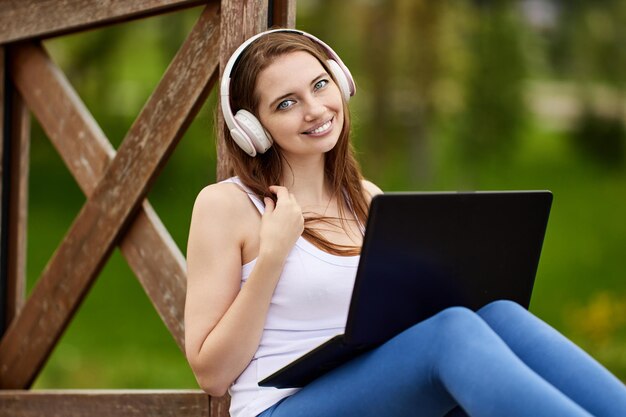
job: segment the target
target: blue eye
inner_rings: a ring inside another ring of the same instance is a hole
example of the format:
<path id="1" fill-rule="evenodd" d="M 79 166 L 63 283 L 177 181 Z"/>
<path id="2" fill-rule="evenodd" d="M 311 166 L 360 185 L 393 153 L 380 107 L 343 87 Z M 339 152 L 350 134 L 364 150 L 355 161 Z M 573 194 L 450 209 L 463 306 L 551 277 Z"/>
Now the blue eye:
<path id="1" fill-rule="evenodd" d="M 277 107 L 277 110 L 284 110 L 289 108 L 296 101 L 292 100 L 285 100 L 281 102 L 280 102 Z"/>
<path id="2" fill-rule="evenodd" d="M 325 79 L 323 79 L 315 83 L 314 88 L 316 90 L 322 89 L 324 87 L 329 83 L 329 81 Z"/>

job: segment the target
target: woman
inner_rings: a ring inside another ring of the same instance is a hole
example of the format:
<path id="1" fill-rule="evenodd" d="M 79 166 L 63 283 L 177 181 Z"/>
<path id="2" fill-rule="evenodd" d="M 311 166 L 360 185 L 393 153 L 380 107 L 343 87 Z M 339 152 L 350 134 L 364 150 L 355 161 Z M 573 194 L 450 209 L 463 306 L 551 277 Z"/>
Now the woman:
<path id="1" fill-rule="evenodd" d="M 256 382 L 335 335 L 343 332 L 370 199 L 381 190 L 362 178 L 350 144 L 350 122 L 347 103 L 355 88 L 350 74 L 334 51 L 310 34 L 289 30 L 276 30 L 252 37 L 234 53 L 224 71 L 221 91 L 227 150 L 234 177 L 201 190 L 194 207 L 188 245 L 188 283 L 185 316 L 187 357 L 202 389 L 216 397 L 231 392 L 231 417 L 336 416 L 442 416 L 459 406 L 470 416 L 617 416 L 626 414 L 626 390 L 623 384 L 577 347 L 522 308 L 509 301 L 494 302 L 475 313 L 463 308 L 450 308 L 414 326 L 375 349 L 322 376 L 301 390 L 262 388 Z"/>

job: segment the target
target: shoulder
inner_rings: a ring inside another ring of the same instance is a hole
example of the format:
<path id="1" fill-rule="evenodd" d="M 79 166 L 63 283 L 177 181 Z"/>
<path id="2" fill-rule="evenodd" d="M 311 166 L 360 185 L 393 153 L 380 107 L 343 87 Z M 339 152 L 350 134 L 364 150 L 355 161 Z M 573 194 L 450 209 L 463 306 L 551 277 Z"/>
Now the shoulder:
<path id="1" fill-rule="evenodd" d="M 194 207 L 204 208 L 211 207 L 217 208 L 220 207 L 225 207 L 231 209 L 242 204 L 242 202 L 246 202 L 248 198 L 243 190 L 236 183 L 230 183 L 222 182 L 220 183 L 212 184 L 205 187 L 199 192 L 195 202 Z"/>
<path id="2" fill-rule="evenodd" d="M 203 206 L 209 204 L 221 203 L 221 205 L 237 205 L 238 202 L 244 201 L 248 198 L 244 190 L 238 185 L 233 182 L 219 182 L 215 184 L 208 185 L 201 190 L 196 198 L 196 205 Z"/>
<path id="3" fill-rule="evenodd" d="M 194 204 L 192 217 L 222 224 L 226 226 L 232 223 L 237 223 L 254 213 L 254 207 L 251 203 L 245 191 L 234 183 L 217 183 L 205 187 L 199 192 Z"/>
<path id="4" fill-rule="evenodd" d="M 205 258 L 208 253 L 223 253 L 230 250 L 240 256 L 240 251 L 250 233 L 255 227 L 259 220 L 258 212 L 250 200 L 246 192 L 235 183 L 218 183 L 207 186 L 201 190 L 196 198 L 192 212 L 187 246 L 188 262 Z"/>
<path id="5" fill-rule="evenodd" d="M 383 192 L 378 186 L 371 182 L 365 179 L 361 180 L 362 187 L 364 191 L 367 202 L 369 203 L 374 196 L 379 194 L 383 194 Z"/>

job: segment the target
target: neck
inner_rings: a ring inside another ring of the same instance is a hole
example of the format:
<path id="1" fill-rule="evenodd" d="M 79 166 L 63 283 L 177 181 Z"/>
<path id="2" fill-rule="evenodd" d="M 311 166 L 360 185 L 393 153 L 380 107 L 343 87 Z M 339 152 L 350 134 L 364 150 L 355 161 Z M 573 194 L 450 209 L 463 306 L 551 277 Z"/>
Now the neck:
<path id="1" fill-rule="evenodd" d="M 324 169 L 324 154 L 317 158 L 306 159 L 285 161 L 285 165 L 282 182 L 296 198 L 299 204 L 303 209 L 324 206 L 328 205 L 332 192 L 326 181 Z"/>

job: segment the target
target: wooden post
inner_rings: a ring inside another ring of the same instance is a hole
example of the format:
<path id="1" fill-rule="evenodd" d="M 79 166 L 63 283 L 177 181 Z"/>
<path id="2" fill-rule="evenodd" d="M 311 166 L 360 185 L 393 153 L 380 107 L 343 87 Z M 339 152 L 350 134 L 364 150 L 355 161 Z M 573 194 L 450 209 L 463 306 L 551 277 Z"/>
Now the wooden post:
<path id="1" fill-rule="evenodd" d="M 0 46 L 0 338 L 4 334 L 6 327 L 6 310 L 8 302 L 7 291 L 8 271 L 6 267 L 8 259 L 8 254 L 6 249 L 8 238 L 8 218 L 5 217 L 8 210 L 8 185 L 4 182 L 9 178 L 5 171 L 8 163 L 4 156 L 9 154 L 9 150 L 4 148 L 8 146 L 7 138 L 9 136 L 7 131 L 8 125 L 6 121 L 8 117 L 7 113 L 10 108 L 6 100 L 5 86 L 6 75 L 5 48 Z"/>
<path id="2" fill-rule="evenodd" d="M 268 18 L 268 27 L 284 27 L 295 28 L 296 16 L 296 0 L 270 0 L 269 3 L 271 11 L 271 15 Z"/>
<path id="3" fill-rule="evenodd" d="M 8 61 L 9 55 L 3 47 L 2 54 L 2 84 L 4 109 L 3 114 L 3 121 L 2 184 L 2 194 L 3 198 L 2 207 L 2 285 L 3 301 L 2 334 L 17 314 L 23 304 L 25 291 L 27 204 L 30 136 L 29 114 L 21 98 L 10 79 Z"/>

